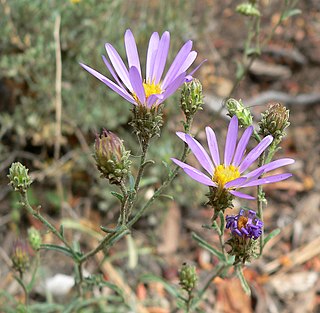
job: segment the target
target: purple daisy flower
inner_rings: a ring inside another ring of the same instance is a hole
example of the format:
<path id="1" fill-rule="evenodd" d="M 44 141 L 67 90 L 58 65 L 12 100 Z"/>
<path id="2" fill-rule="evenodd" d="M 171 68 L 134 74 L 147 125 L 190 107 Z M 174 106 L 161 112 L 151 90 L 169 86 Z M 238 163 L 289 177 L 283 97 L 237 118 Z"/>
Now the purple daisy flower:
<path id="1" fill-rule="evenodd" d="M 190 40 L 184 44 L 176 56 L 163 80 L 162 78 L 166 63 L 170 44 L 170 34 L 168 31 L 164 32 L 160 38 L 158 33 L 154 32 L 150 37 L 147 55 L 145 79 L 143 78 L 140 63 L 137 47 L 134 37 L 130 29 L 125 32 L 124 39 L 128 63 L 128 69 L 118 53 L 110 43 L 105 44 L 106 51 L 110 61 L 110 63 L 105 56 L 102 56 L 104 63 L 114 79 L 115 82 L 86 65 L 79 63 L 82 67 L 125 99 L 135 105 L 141 105 L 149 107 L 160 104 L 176 91 L 183 83 L 192 79 L 192 74 L 198 69 L 201 64 L 189 74 L 186 73 L 196 58 L 198 52 L 192 51 L 192 41 Z"/>
<path id="2" fill-rule="evenodd" d="M 284 180 L 292 176 L 292 174 L 288 173 L 259 178 L 263 174 L 283 166 L 294 163 L 294 159 L 285 158 L 274 161 L 264 165 L 244 175 L 244 173 L 259 157 L 267 148 L 273 140 L 272 136 L 267 136 L 254 148 L 245 156 L 245 151 L 250 138 L 253 132 L 253 128 L 251 125 L 245 130 L 237 145 L 238 129 L 238 120 L 236 116 L 233 116 L 229 125 L 225 144 L 224 159 L 220 161 L 220 157 L 217 140 L 214 132 L 210 127 L 206 127 L 206 131 L 207 141 L 211 157 L 207 153 L 200 143 L 189 135 L 181 132 L 177 132 L 179 138 L 186 142 L 196 158 L 209 175 L 203 173 L 197 169 L 174 158 L 170 159 L 183 169 L 185 173 L 195 180 L 205 185 L 227 190 L 231 194 L 238 197 L 248 199 L 256 199 L 237 190 L 241 188 L 273 183 Z"/>
<path id="3" fill-rule="evenodd" d="M 242 237 L 248 238 L 252 238 L 256 240 L 262 233 L 263 222 L 256 217 L 256 212 L 252 210 L 244 211 L 246 210 L 241 209 L 238 215 L 226 216 L 226 228 L 231 230 L 232 234 Z"/>

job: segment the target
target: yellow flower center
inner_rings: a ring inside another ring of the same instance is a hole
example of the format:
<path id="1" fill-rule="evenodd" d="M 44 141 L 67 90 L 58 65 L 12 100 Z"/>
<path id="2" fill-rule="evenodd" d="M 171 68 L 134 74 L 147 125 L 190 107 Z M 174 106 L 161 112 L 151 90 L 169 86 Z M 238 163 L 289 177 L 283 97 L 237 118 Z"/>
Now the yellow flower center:
<path id="1" fill-rule="evenodd" d="M 221 165 L 220 165 L 215 168 L 215 171 L 212 178 L 213 181 L 218 184 L 219 187 L 223 188 L 226 183 L 240 177 L 240 173 L 238 168 L 232 165 L 227 166 Z"/>
<path id="2" fill-rule="evenodd" d="M 243 227 L 244 229 L 248 221 L 248 218 L 243 216 L 240 216 L 238 220 L 238 228 L 240 231 Z"/>
<path id="3" fill-rule="evenodd" d="M 154 94 L 161 94 L 162 92 L 160 84 L 156 84 L 153 82 L 151 83 L 143 83 L 144 90 L 145 90 L 146 97 L 148 100 L 148 97 Z"/>

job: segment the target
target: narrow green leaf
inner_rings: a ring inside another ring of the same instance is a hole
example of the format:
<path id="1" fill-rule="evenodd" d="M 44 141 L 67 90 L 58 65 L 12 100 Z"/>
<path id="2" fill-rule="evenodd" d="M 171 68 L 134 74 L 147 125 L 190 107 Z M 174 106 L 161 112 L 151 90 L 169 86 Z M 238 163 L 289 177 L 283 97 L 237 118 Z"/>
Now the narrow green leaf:
<path id="1" fill-rule="evenodd" d="M 194 233 L 192 233 L 192 238 L 196 240 L 200 246 L 207 250 L 214 255 L 220 260 L 224 262 L 226 261 L 224 254 L 211 246 L 211 245 L 202 238 L 196 234 Z"/>
<path id="2" fill-rule="evenodd" d="M 128 248 L 128 266 L 130 269 L 134 269 L 137 266 L 138 262 L 138 255 L 136 245 L 132 236 L 130 234 L 126 236 L 126 237 Z"/>
<path id="3" fill-rule="evenodd" d="M 64 237 L 64 227 L 62 223 L 60 226 L 60 230 L 59 231 L 62 237 Z"/>
<path id="4" fill-rule="evenodd" d="M 271 240 L 274 237 L 278 235 L 281 231 L 278 227 L 277 229 L 275 229 L 264 238 L 263 247 L 267 244 L 267 242 Z"/>
<path id="5" fill-rule="evenodd" d="M 165 194 L 161 194 L 160 197 L 166 198 L 172 200 L 173 202 L 174 198 L 174 197 L 170 195 Z"/>
<path id="6" fill-rule="evenodd" d="M 111 191 L 111 194 L 117 198 L 122 202 L 123 200 L 123 195 L 114 191 Z"/>
<path id="7" fill-rule="evenodd" d="M 225 218 L 223 212 L 220 211 L 219 214 L 221 224 L 220 225 L 220 230 L 223 235 L 225 228 Z"/>
<path id="8" fill-rule="evenodd" d="M 236 272 L 239 279 L 241 283 L 243 289 L 247 295 L 251 295 L 251 291 L 249 286 L 243 274 L 242 266 L 241 265 L 237 265 L 236 268 Z"/>
<path id="9" fill-rule="evenodd" d="M 40 249 L 53 250 L 60 252 L 70 257 L 73 257 L 73 255 L 69 249 L 65 247 L 57 245 L 51 244 L 41 244 L 41 245 Z"/>
<path id="10" fill-rule="evenodd" d="M 285 12 L 284 13 L 282 17 L 282 20 L 284 20 L 290 17 L 301 14 L 303 12 L 299 9 L 298 9 L 294 8 L 296 9 L 291 9 Z"/>
<path id="11" fill-rule="evenodd" d="M 130 172 L 128 175 L 129 181 L 129 185 L 131 193 L 132 192 L 134 191 L 135 180 L 132 174 Z"/>
<path id="12" fill-rule="evenodd" d="M 212 225 L 212 226 L 217 232 L 220 237 L 222 233 L 221 232 L 220 228 L 215 220 Z"/>
<path id="13" fill-rule="evenodd" d="M 161 283 L 167 292 L 171 295 L 176 298 L 180 298 L 179 288 L 177 288 L 171 285 L 166 281 L 160 277 L 156 276 L 152 274 L 145 274 L 139 279 L 144 282 L 157 282 Z"/>

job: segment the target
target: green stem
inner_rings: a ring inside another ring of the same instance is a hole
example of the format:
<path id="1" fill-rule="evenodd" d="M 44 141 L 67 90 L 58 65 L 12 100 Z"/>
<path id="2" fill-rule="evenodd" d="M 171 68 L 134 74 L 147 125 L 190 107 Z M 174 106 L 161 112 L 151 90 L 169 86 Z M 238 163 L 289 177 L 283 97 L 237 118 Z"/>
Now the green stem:
<path id="1" fill-rule="evenodd" d="M 25 305 L 28 306 L 29 304 L 29 292 L 27 287 L 24 283 L 23 281 L 23 277 L 22 272 L 19 272 L 20 277 L 14 275 L 14 277 L 19 284 L 22 288 L 25 296 Z"/>
<path id="2" fill-rule="evenodd" d="M 134 187 L 134 190 L 136 194 L 139 190 L 139 187 L 140 183 L 143 173 L 145 167 L 147 163 L 144 161 L 146 161 L 146 157 L 149 146 L 149 141 L 150 140 L 146 141 L 142 147 L 142 154 L 140 159 L 140 163 L 138 172 Z"/>
<path id="3" fill-rule="evenodd" d="M 262 185 L 258 185 L 257 188 L 257 205 L 258 211 L 257 215 L 263 223 L 263 205 L 265 202 L 265 196 L 264 194 Z M 260 249 L 259 256 L 263 255 L 262 254 L 263 248 L 264 234 L 264 230 L 262 227 L 262 233 L 259 240 L 260 240 Z M 264 165 L 265 163 L 265 152 L 263 152 L 259 158 L 258 168 Z"/>
<path id="4" fill-rule="evenodd" d="M 65 239 L 63 235 L 48 221 L 40 214 L 39 209 L 38 207 L 37 210 L 34 210 L 29 203 L 28 198 L 26 191 L 21 191 L 20 193 L 22 206 L 32 215 L 41 222 L 48 228 L 49 228 L 52 233 L 59 239 L 60 239 L 69 250 L 72 255 L 74 260 L 77 261 L 79 260 L 79 257 L 71 246 Z"/>

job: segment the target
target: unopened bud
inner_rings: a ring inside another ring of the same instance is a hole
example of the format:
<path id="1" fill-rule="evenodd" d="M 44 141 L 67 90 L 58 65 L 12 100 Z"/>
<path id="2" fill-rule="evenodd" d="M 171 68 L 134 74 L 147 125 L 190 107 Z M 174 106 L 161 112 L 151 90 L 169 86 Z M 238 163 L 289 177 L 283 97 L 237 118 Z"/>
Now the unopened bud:
<path id="1" fill-rule="evenodd" d="M 229 117 L 237 116 L 240 125 L 246 127 L 252 125 L 253 119 L 252 115 L 249 109 L 243 105 L 242 101 L 231 98 L 229 100 L 228 98 L 226 105 L 228 112 Z"/>
<path id="2" fill-rule="evenodd" d="M 41 236 L 39 231 L 33 227 L 32 227 L 28 229 L 28 241 L 33 250 L 38 251 L 40 248 L 42 241 Z"/>
<path id="3" fill-rule="evenodd" d="M 275 103 L 269 105 L 268 109 L 262 114 L 262 118 L 259 123 L 260 129 L 260 134 L 264 136 L 271 135 L 276 139 L 281 140 L 285 134 L 284 130 L 290 125 L 289 118 L 289 110 L 286 109 L 286 107 L 279 103 Z"/>
<path id="4" fill-rule="evenodd" d="M 13 268 L 18 271 L 18 272 L 23 273 L 28 269 L 30 264 L 29 261 L 29 254 L 28 247 L 26 242 L 22 240 L 17 240 L 13 245 L 12 256 L 11 254 L 11 259 L 13 263 Z"/>
<path id="5" fill-rule="evenodd" d="M 193 116 L 198 110 L 202 110 L 203 100 L 202 86 L 201 82 L 197 79 L 193 79 L 192 81 L 184 83 L 183 88 L 182 86 L 181 97 L 180 106 L 182 110 L 186 116 Z"/>
<path id="6" fill-rule="evenodd" d="M 10 166 L 8 178 L 10 179 L 10 183 L 9 184 L 13 187 L 15 191 L 26 192 L 30 185 L 31 185 L 32 181 L 28 174 L 28 169 L 19 162 L 15 162 L 17 163 L 12 163 L 11 168 Z"/>
<path id="7" fill-rule="evenodd" d="M 197 280 L 198 280 L 196 272 L 196 267 L 188 264 L 183 264 L 183 265 L 180 271 L 179 272 L 179 283 L 182 288 L 188 292 L 190 292 L 195 288 Z"/>
<path id="8" fill-rule="evenodd" d="M 253 4 L 251 0 L 251 4 L 250 2 L 246 2 L 241 4 L 236 7 L 236 12 L 237 12 L 243 15 L 248 16 L 259 16 L 261 15 L 260 12 L 254 3 Z"/>
<path id="9" fill-rule="evenodd" d="M 130 159 L 129 161 L 130 152 L 125 150 L 125 148 L 121 139 L 111 132 L 104 129 L 100 136 L 96 135 L 95 146 L 95 152 L 94 156 L 96 161 L 97 166 L 103 177 L 107 178 L 111 184 L 120 184 L 128 174 L 131 163 Z"/>

